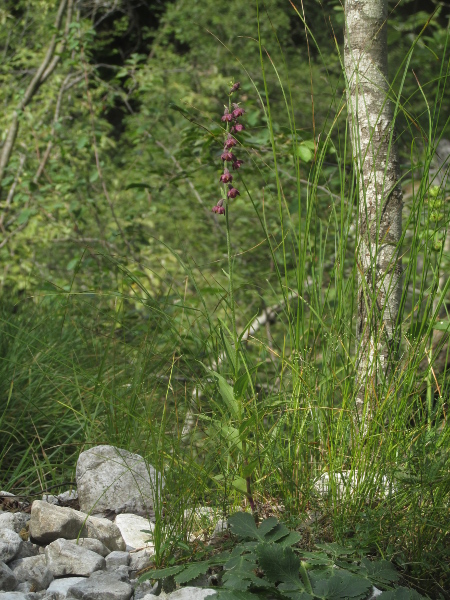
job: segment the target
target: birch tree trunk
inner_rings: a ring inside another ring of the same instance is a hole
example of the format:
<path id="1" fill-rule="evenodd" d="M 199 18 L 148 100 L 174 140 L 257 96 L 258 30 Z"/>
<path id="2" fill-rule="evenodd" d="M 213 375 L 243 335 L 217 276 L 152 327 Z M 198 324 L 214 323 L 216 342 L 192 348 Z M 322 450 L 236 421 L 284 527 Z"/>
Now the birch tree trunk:
<path id="1" fill-rule="evenodd" d="M 365 415 L 368 419 L 375 409 L 372 403 L 380 386 L 392 372 L 392 364 L 397 353 L 400 334 L 397 318 L 401 295 L 401 268 L 399 256 L 399 243 L 402 232 L 402 194 L 398 179 L 398 163 L 393 132 L 393 110 L 389 98 L 387 38 L 387 0 L 346 0 L 345 13 L 345 42 L 344 55 L 347 86 L 347 99 L 354 167 L 357 174 L 359 191 L 357 257 L 359 274 L 357 330 L 358 344 L 356 394 L 357 409 L 359 420 Z"/>

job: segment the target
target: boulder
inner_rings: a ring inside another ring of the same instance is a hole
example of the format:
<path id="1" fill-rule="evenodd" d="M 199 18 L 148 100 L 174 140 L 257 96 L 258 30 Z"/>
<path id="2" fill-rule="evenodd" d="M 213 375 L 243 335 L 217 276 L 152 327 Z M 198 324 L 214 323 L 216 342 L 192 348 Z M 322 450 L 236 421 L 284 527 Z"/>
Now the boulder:
<path id="1" fill-rule="evenodd" d="M 47 567 L 45 558 L 42 554 L 37 556 L 15 560 L 10 565 L 16 578 L 19 583 L 32 583 L 34 591 L 46 590 L 54 578 L 51 572 Z"/>
<path id="2" fill-rule="evenodd" d="M 125 544 L 116 525 L 107 519 L 90 517 L 80 511 L 69 508 L 60 507 L 38 500 L 32 503 L 30 526 L 30 536 L 39 543 L 49 543 L 61 538 L 69 540 L 80 537 L 93 538 L 99 540 L 112 550 L 125 550 Z"/>
<path id="3" fill-rule="evenodd" d="M 118 514 L 115 520 L 115 523 L 119 530 L 126 545 L 128 550 L 147 548 L 153 549 L 154 547 L 151 541 L 151 533 L 144 533 L 149 531 L 153 532 L 155 526 L 148 519 L 134 514 Z"/>
<path id="4" fill-rule="evenodd" d="M 69 575 L 82 576 L 90 576 L 93 572 L 104 569 L 106 566 L 104 558 L 98 554 L 80 546 L 61 538 L 49 544 L 45 549 L 45 556 L 48 568 L 55 577 L 61 577 Z"/>
<path id="5" fill-rule="evenodd" d="M 50 585 L 47 590 L 47 596 L 49 596 L 54 600 L 65 600 L 68 594 L 69 588 L 85 580 L 85 577 L 68 577 L 54 580 Z"/>
<path id="6" fill-rule="evenodd" d="M 337 497 L 341 498 L 347 494 L 353 494 L 358 487 L 364 483 L 366 478 L 364 472 L 362 475 L 356 470 L 344 470 L 340 472 L 336 472 L 330 476 L 328 472 L 324 473 L 317 478 L 314 483 L 314 488 L 320 495 L 331 495 L 334 491 Z M 382 476 L 377 482 L 370 482 L 371 489 L 376 489 L 378 495 L 385 497 L 397 491 L 390 483 L 386 476 Z"/>
<path id="7" fill-rule="evenodd" d="M 5 591 L 12 591 L 16 589 L 18 582 L 13 572 L 4 562 L 0 562 L 0 590 Z"/>
<path id="8" fill-rule="evenodd" d="M 129 584 L 114 577 L 109 573 L 103 573 L 95 574 L 87 579 L 79 582 L 69 588 L 69 595 L 79 600 L 130 600 L 134 589 Z"/>
<path id="9" fill-rule="evenodd" d="M 216 591 L 212 589 L 205 589 L 193 587 L 186 586 L 168 594 L 165 597 L 166 600 L 203 600 L 209 596 L 216 595 Z"/>
<path id="10" fill-rule="evenodd" d="M 111 553 L 111 552 L 100 540 L 92 538 L 81 538 L 77 539 L 69 540 L 68 541 L 86 549 L 90 550 L 97 553 L 103 557 L 105 557 Z"/>
<path id="11" fill-rule="evenodd" d="M 23 541 L 18 552 L 15 557 L 15 560 L 39 555 L 40 548 L 39 546 L 28 541 Z"/>
<path id="12" fill-rule="evenodd" d="M 31 537 L 38 542 L 43 543 L 49 543 L 60 538 L 70 539 L 77 538 L 79 534 L 83 537 L 87 537 L 87 530 L 85 525 L 85 521 L 87 517 L 80 512 L 70 508 L 61 508 L 48 503 L 44 501 L 36 500 L 32 505 L 29 529 Z"/>
<path id="13" fill-rule="evenodd" d="M 114 551 L 109 554 L 106 558 L 106 570 L 114 570 L 121 566 L 128 566 L 130 562 L 130 554 L 127 552 Z"/>
<path id="14" fill-rule="evenodd" d="M 116 550 L 121 551 L 125 550 L 126 546 L 119 529 L 116 524 L 105 518 L 93 517 L 89 517 L 86 522 L 87 537 L 93 538 L 99 540 L 112 551 Z"/>
<path id="15" fill-rule="evenodd" d="M 88 513 L 99 514 L 103 515 L 113 511 L 117 513 L 131 513 L 143 516 L 150 515 L 154 507 L 157 490 L 161 490 L 164 484 L 162 476 L 139 455 L 130 453 L 126 450 L 107 445 L 99 445 L 81 453 L 77 462 L 76 473 L 77 488 L 81 510 Z"/>
<path id="16" fill-rule="evenodd" d="M 30 519 L 30 515 L 26 513 L 20 512 L 6 512 L 0 515 L 0 529 L 10 529 L 14 531 L 18 534 L 25 528 L 26 528 L 27 524 Z"/>
<path id="17" fill-rule="evenodd" d="M 153 546 L 146 549 L 134 552 L 130 552 L 130 561 L 129 565 L 130 571 L 133 575 L 139 574 L 143 570 L 150 566 L 152 562 L 152 557 L 154 553 Z"/>
<path id="18" fill-rule="evenodd" d="M 0 600 L 36 600 L 40 598 L 37 593 L 28 593 L 20 591 L 15 591 L 11 592 L 0 592 Z"/>
<path id="19" fill-rule="evenodd" d="M 7 563 L 15 558 L 18 553 L 20 549 L 22 544 L 22 540 L 18 534 L 11 529 L 4 528 L 6 529 L 0 529 L 0 561 Z"/>

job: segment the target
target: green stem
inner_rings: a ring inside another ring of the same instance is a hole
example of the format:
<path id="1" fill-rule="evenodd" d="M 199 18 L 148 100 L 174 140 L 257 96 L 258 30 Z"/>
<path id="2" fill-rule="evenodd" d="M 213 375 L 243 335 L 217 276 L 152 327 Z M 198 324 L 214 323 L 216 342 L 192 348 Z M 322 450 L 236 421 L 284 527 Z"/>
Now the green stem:
<path id="1" fill-rule="evenodd" d="M 226 204 L 225 210 L 226 222 L 227 248 L 229 279 L 229 288 L 230 304 L 232 324 L 232 331 L 236 357 L 234 367 L 235 372 L 234 375 L 234 380 L 236 381 L 238 374 L 237 370 L 238 368 L 238 342 L 236 326 L 235 309 L 233 278 L 233 265 L 231 249 L 231 240 L 229 222 L 229 207 L 227 202 Z"/>

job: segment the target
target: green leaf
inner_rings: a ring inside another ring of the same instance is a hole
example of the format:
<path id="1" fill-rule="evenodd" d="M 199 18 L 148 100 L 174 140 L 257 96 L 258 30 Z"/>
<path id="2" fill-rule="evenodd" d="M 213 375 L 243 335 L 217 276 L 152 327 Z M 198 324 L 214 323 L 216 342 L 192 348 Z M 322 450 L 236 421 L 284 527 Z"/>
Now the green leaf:
<path id="1" fill-rule="evenodd" d="M 415 590 L 403 587 L 399 587 L 394 590 L 384 592 L 378 596 L 379 600 L 425 600 L 425 597 L 421 595 Z"/>
<path id="2" fill-rule="evenodd" d="M 145 581 L 151 579 L 160 579 L 172 576 L 178 574 L 187 567 L 184 565 L 176 565 L 176 566 L 150 571 L 139 577 L 139 581 Z"/>
<path id="3" fill-rule="evenodd" d="M 79 264 L 80 260 L 80 258 L 78 257 L 76 258 L 72 258 L 74 259 L 70 260 L 66 267 L 67 270 L 70 271 L 74 270 L 77 265 Z"/>
<path id="4" fill-rule="evenodd" d="M 304 145 L 300 145 L 297 149 L 297 154 L 300 159 L 304 162 L 309 162 L 311 161 L 313 157 L 313 153 L 308 147 Z"/>
<path id="5" fill-rule="evenodd" d="M 258 556 L 260 568 L 264 571 L 265 575 L 269 581 L 277 582 L 281 581 L 282 583 L 289 584 L 289 590 L 294 591 L 302 591 L 305 589 L 299 577 L 300 561 L 294 552 L 290 547 L 285 547 L 275 544 L 261 544 L 255 549 Z"/>
<path id="6" fill-rule="evenodd" d="M 234 395 L 233 387 L 219 374 L 213 370 L 207 369 L 213 376 L 217 378 L 219 386 L 219 391 L 222 398 L 230 413 L 230 416 L 236 420 L 239 420 L 240 416 L 240 411 L 239 404 Z"/>
<path id="7" fill-rule="evenodd" d="M 202 561 L 200 562 L 192 563 L 188 565 L 186 569 L 181 572 L 174 577 L 175 581 L 180 584 L 186 583 L 196 578 L 200 575 L 205 574 L 208 570 L 210 566 L 209 561 Z"/>
<path id="8" fill-rule="evenodd" d="M 281 523 L 277 523 L 277 524 L 265 537 L 265 542 L 277 542 L 283 538 L 287 537 L 289 533 L 289 529 L 285 525 Z"/>
<path id="9" fill-rule="evenodd" d="M 362 558 L 360 572 L 366 576 L 374 585 L 379 584 L 384 585 L 392 583 L 399 579 L 399 575 L 392 563 L 388 561 L 384 560 L 371 561 L 366 558 Z"/>
<path id="10" fill-rule="evenodd" d="M 265 536 L 275 528 L 278 524 L 278 520 L 274 517 L 269 517 L 262 522 L 259 527 L 258 530 L 260 536 Z"/>
<path id="11" fill-rule="evenodd" d="M 239 512 L 232 515 L 228 518 L 228 523 L 233 533 L 243 538 L 248 538 L 263 541 L 263 537 L 259 536 L 258 530 L 255 524 L 254 518 L 248 513 L 243 512 Z"/>
<path id="12" fill-rule="evenodd" d="M 313 570 L 310 576 L 314 593 L 315 595 L 328 600 L 361 600 L 366 598 L 373 585 L 366 579 L 344 571 L 340 571 L 329 578 L 320 578 L 315 575 Z"/>
<path id="13" fill-rule="evenodd" d="M 446 331 L 450 329 L 450 320 L 440 320 L 442 321 L 438 321 L 433 325 L 433 329 L 437 330 Z"/>
<path id="14" fill-rule="evenodd" d="M 260 597 L 247 591 L 241 591 L 221 588 L 221 589 L 214 590 L 220 600 L 260 600 Z M 217 598 L 213 596 L 211 598 L 214 600 Z"/>
<path id="15" fill-rule="evenodd" d="M 246 480 L 240 477 L 236 477 L 232 482 L 232 486 L 238 491 L 242 493 L 247 494 L 247 487 Z"/>
<path id="16" fill-rule="evenodd" d="M 335 558 L 347 556 L 350 556 L 356 553 L 357 551 L 355 547 L 351 547 L 343 546 L 337 543 L 333 542 L 333 543 L 316 544 L 317 547 L 323 550 L 328 554 L 330 554 Z"/>
<path id="17" fill-rule="evenodd" d="M 298 543 L 302 538 L 302 536 L 299 532 L 295 531 L 291 531 L 287 536 L 282 538 L 279 542 L 280 546 L 286 547 L 291 546 Z"/>
<path id="18" fill-rule="evenodd" d="M 27 222 L 30 216 L 34 215 L 34 211 L 31 209 L 24 209 L 20 214 L 16 221 L 17 225 L 21 225 Z"/>

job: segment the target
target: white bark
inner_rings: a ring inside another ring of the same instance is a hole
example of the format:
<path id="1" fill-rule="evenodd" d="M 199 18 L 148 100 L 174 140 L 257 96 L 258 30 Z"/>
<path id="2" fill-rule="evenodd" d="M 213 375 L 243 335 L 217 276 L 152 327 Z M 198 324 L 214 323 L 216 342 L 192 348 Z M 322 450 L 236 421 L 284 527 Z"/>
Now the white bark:
<path id="1" fill-rule="evenodd" d="M 358 413 L 361 418 L 370 393 L 392 371 L 391 367 L 398 345 L 399 329 L 396 325 L 401 292 L 401 268 L 399 256 L 399 242 L 402 232 L 402 195 L 398 180 L 398 163 L 393 134 L 393 111 L 389 97 L 387 42 L 387 0 L 346 0 L 345 59 L 348 110 L 351 127 L 351 137 L 354 165 L 357 174 L 359 190 L 358 253 L 358 267 L 359 277 L 357 334 L 359 343 L 359 354 L 357 358 L 357 393 L 356 397 Z"/>

